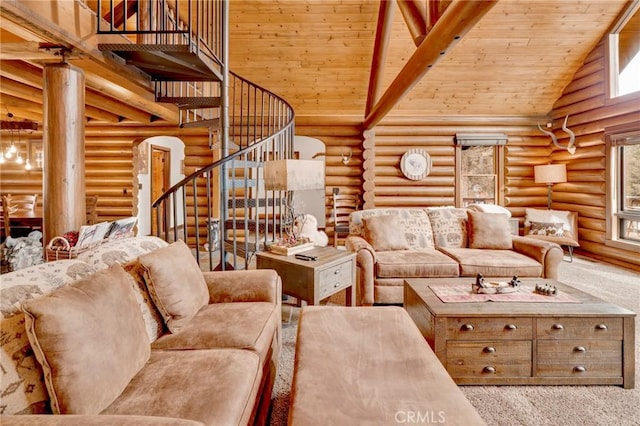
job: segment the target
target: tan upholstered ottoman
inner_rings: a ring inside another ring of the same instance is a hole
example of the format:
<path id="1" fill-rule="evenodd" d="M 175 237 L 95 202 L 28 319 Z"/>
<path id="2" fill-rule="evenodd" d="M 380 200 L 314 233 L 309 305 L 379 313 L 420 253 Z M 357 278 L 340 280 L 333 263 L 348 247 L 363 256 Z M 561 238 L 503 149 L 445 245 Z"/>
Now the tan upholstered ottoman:
<path id="1" fill-rule="evenodd" d="M 302 309 L 299 323 L 289 421 L 289 425 L 346 425 L 351 424 L 384 425 L 404 423 L 438 423 L 468 425 L 485 424 L 475 410 L 450 377 L 404 309 L 399 307 L 365 307 L 307 306 Z"/>

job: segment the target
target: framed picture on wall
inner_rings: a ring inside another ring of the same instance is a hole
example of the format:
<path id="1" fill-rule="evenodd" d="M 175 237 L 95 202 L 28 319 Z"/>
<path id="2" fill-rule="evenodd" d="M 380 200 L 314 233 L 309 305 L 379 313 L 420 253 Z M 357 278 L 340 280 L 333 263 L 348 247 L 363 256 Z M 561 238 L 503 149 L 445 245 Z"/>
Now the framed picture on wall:
<path id="1" fill-rule="evenodd" d="M 27 146 L 28 150 L 27 151 L 28 159 L 31 165 L 31 170 L 42 170 L 44 163 L 44 156 L 43 145 L 42 140 L 27 140 Z"/>

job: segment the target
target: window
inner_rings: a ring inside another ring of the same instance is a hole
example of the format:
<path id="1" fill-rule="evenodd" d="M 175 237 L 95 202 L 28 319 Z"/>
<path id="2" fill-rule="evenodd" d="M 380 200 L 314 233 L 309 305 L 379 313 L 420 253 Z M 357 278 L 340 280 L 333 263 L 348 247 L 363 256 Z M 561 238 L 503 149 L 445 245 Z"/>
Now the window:
<path id="1" fill-rule="evenodd" d="M 633 125 L 619 126 L 615 128 L 605 130 L 607 141 L 607 155 L 609 199 L 607 209 L 607 241 L 613 245 L 622 244 L 640 245 L 640 125 L 634 123 Z"/>
<path id="2" fill-rule="evenodd" d="M 613 98 L 640 91 L 640 51 L 640 1 L 635 0 L 627 9 L 614 27 L 609 36 L 609 50 L 610 60 L 609 64 L 610 86 L 610 97 Z"/>
<path id="3" fill-rule="evenodd" d="M 456 205 L 465 207 L 471 204 L 504 204 L 504 197 L 502 193 L 502 187 L 504 163 L 504 146 L 507 140 L 507 136 L 502 134 L 456 134 L 456 188 L 460 188 L 456 193 Z"/>

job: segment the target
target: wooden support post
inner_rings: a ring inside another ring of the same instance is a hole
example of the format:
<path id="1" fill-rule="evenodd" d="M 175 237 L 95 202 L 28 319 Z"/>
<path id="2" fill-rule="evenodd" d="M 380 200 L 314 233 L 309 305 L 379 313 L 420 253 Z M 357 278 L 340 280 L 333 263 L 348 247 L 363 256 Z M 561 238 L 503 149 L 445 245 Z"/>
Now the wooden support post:
<path id="1" fill-rule="evenodd" d="M 84 104 L 85 79 L 82 70 L 66 63 L 46 64 L 43 71 L 44 83 L 43 130 L 44 165 L 43 178 L 43 220 L 44 234 L 43 243 L 47 244 L 52 238 L 68 231 L 77 230 L 85 223 L 85 172 L 84 147 L 85 119 Z"/>

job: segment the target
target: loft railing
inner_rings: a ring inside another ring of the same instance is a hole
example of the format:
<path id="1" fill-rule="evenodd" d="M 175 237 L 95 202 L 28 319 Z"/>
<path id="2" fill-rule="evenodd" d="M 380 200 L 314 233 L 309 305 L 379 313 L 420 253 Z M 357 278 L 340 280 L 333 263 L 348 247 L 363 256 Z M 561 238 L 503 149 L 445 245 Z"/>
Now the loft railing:
<path id="1" fill-rule="evenodd" d="M 104 18 L 98 20 L 97 34 L 121 34 L 130 36 L 133 42 L 139 44 L 162 45 L 189 45 L 189 52 L 208 58 L 212 64 L 219 68 L 222 63 L 223 41 L 220 36 L 224 29 L 224 13 L 223 0 L 97 0 L 97 13 Z"/>
<path id="2" fill-rule="evenodd" d="M 265 191 L 262 170 L 265 161 L 293 157 L 294 121 L 294 111 L 285 100 L 263 88 L 237 75 L 230 73 L 229 92 L 229 134 L 228 153 L 222 152 L 223 158 L 191 174 L 175 185 L 153 203 L 156 226 L 154 233 L 169 241 L 181 238 L 199 251 L 204 248 L 208 255 L 210 270 L 219 265 L 224 269 L 246 268 L 255 252 L 262 249 L 266 243 L 280 236 L 287 225 L 286 210 L 282 201 L 291 195 L 282 191 Z M 216 248 L 214 234 L 219 236 Z"/>

